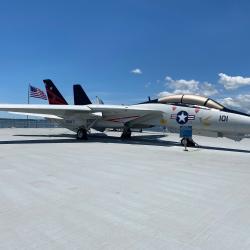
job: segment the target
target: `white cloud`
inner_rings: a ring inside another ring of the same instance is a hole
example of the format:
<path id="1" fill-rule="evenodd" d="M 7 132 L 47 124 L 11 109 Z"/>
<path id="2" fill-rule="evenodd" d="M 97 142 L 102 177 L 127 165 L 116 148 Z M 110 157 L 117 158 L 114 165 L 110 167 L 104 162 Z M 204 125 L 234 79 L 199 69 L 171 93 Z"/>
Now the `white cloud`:
<path id="1" fill-rule="evenodd" d="M 200 94 L 207 96 L 210 96 L 218 94 L 218 91 L 211 83 L 205 82 L 202 84 L 200 84 L 200 91 L 199 89 Z"/>
<path id="2" fill-rule="evenodd" d="M 138 68 L 131 70 L 132 75 L 133 74 L 137 74 L 138 75 L 142 74 L 142 70 Z"/>
<path id="3" fill-rule="evenodd" d="M 233 98 L 232 97 L 228 97 L 221 100 L 220 101 L 223 105 L 229 108 L 234 108 L 245 112 L 250 113 L 250 94 L 239 94 L 239 95 Z"/>
<path id="4" fill-rule="evenodd" d="M 201 95 L 210 96 L 214 95 L 218 93 L 218 90 L 210 83 L 206 82 L 200 83 L 199 81 L 193 80 L 187 80 L 183 79 L 175 80 L 168 76 L 164 79 L 166 80 L 165 87 L 169 88 L 172 92 L 166 91 L 161 92 L 157 95 L 163 96 L 165 92 L 165 95 L 176 94 L 194 94 Z"/>
<path id="5" fill-rule="evenodd" d="M 175 80 L 168 76 L 164 79 L 166 80 L 165 86 L 170 88 L 174 90 L 174 93 L 192 93 L 197 92 L 199 88 L 198 89 L 199 82 L 194 80 L 185 80 L 183 79 Z"/>
<path id="6" fill-rule="evenodd" d="M 224 106 L 231 108 L 239 108 L 241 107 L 239 103 L 236 99 L 235 97 L 235 99 L 231 97 L 227 97 L 223 99 L 220 101 Z"/>
<path id="7" fill-rule="evenodd" d="M 212 84 L 208 82 L 201 82 L 196 80 L 172 79 L 169 75 L 165 79 L 165 85 L 166 89 L 158 94 L 158 98 L 171 95 L 180 94 L 192 94 L 201 95 L 209 97 L 221 93 L 223 93 L 224 89 L 218 89 Z M 218 100 L 223 105 L 229 108 L 245 112 L 250 114 L 250 94 L 239 94 L 234 97 L 228 97 Z M 231 89 L 235 89 L 241 86 L 250 85 L 250 78 L 244 78 L 239 76 L 233 77 L 228 76 L 222 73 L 220 75 L 220 80 L 223 84 L 226 90 Z"/>
<path id="8" fill-rule="evenodd" d="M 236 89 L 243 86 L 250 85 L 250 78 L 246 78 L 241 76 L 230 76 L 223 73 L 220 73 L 219 76 L 219 83 L 221 83 L 225 88 L 225 89 L 229 90 Z"/>
<path id="9" fill-rule="evenodd" d="M 167 96 L 173 95 L 175 94 L 167 91 L 163 91 L 157 94 L 158 99 L 159 98 L 161 98 Z"/>

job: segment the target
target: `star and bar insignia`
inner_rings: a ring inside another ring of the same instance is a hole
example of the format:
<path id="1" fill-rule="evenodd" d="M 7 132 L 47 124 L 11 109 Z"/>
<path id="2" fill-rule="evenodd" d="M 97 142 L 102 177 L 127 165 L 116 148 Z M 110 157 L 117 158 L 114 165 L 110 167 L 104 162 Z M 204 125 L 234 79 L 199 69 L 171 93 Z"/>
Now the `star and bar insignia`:
<path id="1" fill-rule="evenodd" d="M 181 111 L 176 114 L 171 114 L 170 119 L 174 119 L 178 122 L 177 123 L 181 124 L 185 124 L 190 120 L 195 120 L 195 115 L 190 115 L 185 111 Z"/>

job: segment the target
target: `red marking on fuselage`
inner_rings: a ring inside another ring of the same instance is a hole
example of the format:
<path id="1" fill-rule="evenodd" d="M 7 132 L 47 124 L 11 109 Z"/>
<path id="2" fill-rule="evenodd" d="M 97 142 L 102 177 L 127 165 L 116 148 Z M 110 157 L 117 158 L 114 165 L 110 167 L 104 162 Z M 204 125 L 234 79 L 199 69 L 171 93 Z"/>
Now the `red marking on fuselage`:
<path id="1" fill-rule="evenodd" d="M 195 113 L 197 113 L 201 110 L 199 108 L 195 108 Z"/>
<path id="2" fill-rule="evenodd" d="M 116 118 L 109 119 L 106 121 L 117 122 L 121 122 L 118 120 L 129 119 L 135 119 L 139 117 L 140 116 L 132 116 L 128 117 L 124 117 Z"/>
<path id="3" fill-rule="evenodd" d="M 172 110 L 174 111 L 178 108 L 176 106 L 172 106 Z"/>

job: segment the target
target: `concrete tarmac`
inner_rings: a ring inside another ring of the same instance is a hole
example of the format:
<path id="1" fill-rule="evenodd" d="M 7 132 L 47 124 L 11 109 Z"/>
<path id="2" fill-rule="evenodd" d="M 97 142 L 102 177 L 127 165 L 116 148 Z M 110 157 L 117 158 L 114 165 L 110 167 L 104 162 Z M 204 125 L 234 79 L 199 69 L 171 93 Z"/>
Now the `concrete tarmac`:
<path id="1" fill-rule="evenodd" d="M 180 145 L 178 135 L 170 135 L 163 138 L 161 133 L 138 133 L 129 141 L 123 141 L 118 137 L 120 133 L 108 132 L 109 137 L 102 134 L 93 134 L 87 142 L 76 141 L 73 134 L 63 129 L 0 129 L 0 249 L 8 250 L 45 249 L 92 249 L 197 249 L 250 249 L 250 138 L 237 142 L 223 138 L 194 137 L 201 147 L 191 149 L 186 153 Z"/>

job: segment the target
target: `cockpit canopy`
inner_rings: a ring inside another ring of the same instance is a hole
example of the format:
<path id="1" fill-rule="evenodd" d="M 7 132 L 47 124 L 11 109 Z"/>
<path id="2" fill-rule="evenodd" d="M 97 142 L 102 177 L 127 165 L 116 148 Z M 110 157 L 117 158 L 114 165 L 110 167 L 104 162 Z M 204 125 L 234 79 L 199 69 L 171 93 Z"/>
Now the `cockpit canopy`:
<path id="1" fill-rule="evenodd" d="M 178 104 L 193 105 L 202 106 L 219 110 L 223 110 L 224 108 L 224 106 L 213 100 L 209 98 L 201 96 L 195 95 L 191 95 L 185 94 L 187 95 L 173 95 L 160 98 L 158 100 L 159 103 L 168 104 Z"/>

